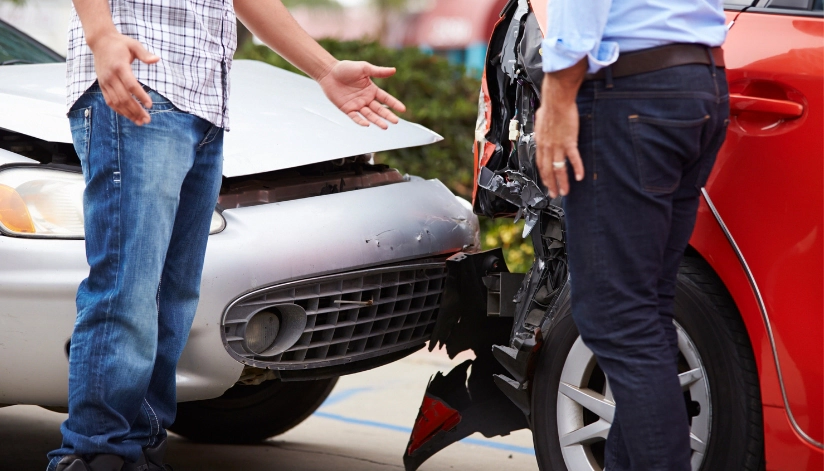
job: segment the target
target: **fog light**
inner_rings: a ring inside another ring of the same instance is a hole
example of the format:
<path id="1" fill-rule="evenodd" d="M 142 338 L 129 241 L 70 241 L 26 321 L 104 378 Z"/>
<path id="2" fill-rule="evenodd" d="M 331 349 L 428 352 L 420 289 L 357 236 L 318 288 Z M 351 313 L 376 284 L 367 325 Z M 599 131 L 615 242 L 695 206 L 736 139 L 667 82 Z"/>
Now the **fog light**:
<path id="1" fill-rule="evenodd" d="M 275 313 L 268 311 L 261 311 L 253 316 L 249 321 L 246 327 L 245 336 L 246 348 L 250 351 L 257 354 L 261 354 L 271 347 L 274 343 L 280 330 L 280 319 Z"/>
<path id="2" fill-rule="evenodd" d="M 247 315 L 248 321 L 240 327 L 238 333 L 243 339 L 243 350 L 257 357 L 273 357 L 285 352 L 299 341 L 303 334 L 306 327 L 307 319 L 306 311 L 300 306 L 295 304 L 280 304 L 268 306 L 252 306 Z M 229 333 L 230 328 L 225 332 Z"/>

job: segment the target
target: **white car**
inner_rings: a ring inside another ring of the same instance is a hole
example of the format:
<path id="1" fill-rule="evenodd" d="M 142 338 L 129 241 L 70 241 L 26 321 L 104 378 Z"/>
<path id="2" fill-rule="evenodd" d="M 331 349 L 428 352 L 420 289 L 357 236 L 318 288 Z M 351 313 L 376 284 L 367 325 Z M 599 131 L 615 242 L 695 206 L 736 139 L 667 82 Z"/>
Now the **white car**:
<path id="1" fill-rule="evenodd" d="M 330 392 L 338 376 L 366 370 L 397 360 L 425 346 L 437 321 L 448 255 L 478 249 L 478 222 L 468 202 L 453 195 L 440 181 L 410 177 L 371 161 L 373 152 L 435 143 L 442 138 L 428 129 L 405 121 L 385 131 L 357 126 L 331 104 L 313 81 L 259 62 L 237 61 L 232 72 L 231 130 L 225 137 L 224 179 L 208 245 L 199 308 L 177 371 L 178 398 L 182 403 L 173 430 L 193 440 L 216 442 L 251 442 L 284 432 L 310 415 Z M 67 405 L 68 347 L 76 314 L 75 291 L 88 272 L 84 249 L 82 199 L 84 184 L 66 116 L 65 67 L 61 57 L 6 24 L 0 23 L 0 124 L 0 405 L 33 404 L 61 411 Z"/>

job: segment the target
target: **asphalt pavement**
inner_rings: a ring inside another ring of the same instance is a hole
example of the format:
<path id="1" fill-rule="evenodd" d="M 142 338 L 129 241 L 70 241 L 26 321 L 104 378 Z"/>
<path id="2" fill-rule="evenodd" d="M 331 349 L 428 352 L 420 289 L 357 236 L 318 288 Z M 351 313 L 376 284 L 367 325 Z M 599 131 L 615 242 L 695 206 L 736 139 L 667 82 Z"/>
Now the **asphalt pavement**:
<path id="1" fill-rule="evenodd" d="M 422 351 L 395 363 L 370 371 L 341 378 L 332 394 L 315 414 L 292 430 L 258 445 L 246 446 L 221 446 L 197 444 L 176 436 L 170 435 L 168 461 L 179 471 L 403 471 L 402 456 L 428 380 L 438 370 L 447 371 L 467 357 L 451 360 L 443 353 Z M 37 471 L 45 469 L 47 452 L 60 444 L 59 426 L 66 416 L 34 406 L 13 406 L 0 409 L 0 471 Z M 489 439 L 477 434 L 447 448 L 425 463 L 420 471 L 464 470 L 469 471 L 534 471 L 538 469 L 532 446 L 531 432 L 522 430 L 505 437 Z"/>

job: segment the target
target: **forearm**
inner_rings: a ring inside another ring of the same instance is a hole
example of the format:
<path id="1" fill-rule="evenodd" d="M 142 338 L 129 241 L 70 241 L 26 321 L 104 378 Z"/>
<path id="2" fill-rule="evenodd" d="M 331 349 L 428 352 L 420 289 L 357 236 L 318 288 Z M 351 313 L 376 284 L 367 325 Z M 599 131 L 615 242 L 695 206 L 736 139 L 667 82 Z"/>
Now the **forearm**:
<path id="1" fill-rule="evenodd" d="M 108 0 L 73 0 L 74 6 L 82 25 L 87 44 L 93 49 L 95 44 L 102 38 L 108 35 L 118 33 L 113 22 Z"/>
<path id="2" fill-rule="evenodd" d="M 315 80 L 320 80 L 330 71 L 337 61 L 334 57 L 325 50 L 303 30 L 284 6 L 280 0 L 235 0 L 234 5 L 237 16 L 250 31 L 264 43 Z"/>
<path id="3" fill-rule="evenodd" d="M 587 72 L 588 66 L 588 58 L 583 58 L 571 67 L 558 71 L 545 74 L 542 86 L 542 103 L 552 107 L 562 107 L 574 105 L 578 92 Z"/>

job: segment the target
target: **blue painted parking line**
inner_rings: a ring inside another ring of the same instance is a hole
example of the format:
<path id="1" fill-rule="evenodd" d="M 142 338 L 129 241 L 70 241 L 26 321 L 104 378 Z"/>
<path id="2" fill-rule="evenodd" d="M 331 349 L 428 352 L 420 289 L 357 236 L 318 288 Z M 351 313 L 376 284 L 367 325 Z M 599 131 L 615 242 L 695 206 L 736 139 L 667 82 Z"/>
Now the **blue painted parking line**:
<path id="1" fill-rule="evenodd" d="M 317 411 L 313 415 L 323 418 L 340 421 L 341 422 L 395 431 L 407 434 L 411 434 L 412 430 L 411 428 L 373 421 L 353 418 L 330 413 L 322 411 Z M 463 443 L 502 450 L 520 454 L 535 455 L 534 449 L 530 447 L 524 447 L 491 441 L 474 438 L 465 438 L 459 442 Z"/>
<path id="2" fill-rule="evenodd" d="M 375 388 L 367 387 L 363 387 L 361 388 L 354 388 L 345 390 L 331 394 L 322 404 L 319 408 L 322 408 L 336 404 L 344 401 L 356 395 L 373 390 Z"/>

